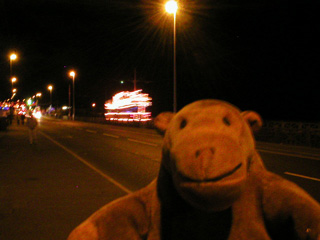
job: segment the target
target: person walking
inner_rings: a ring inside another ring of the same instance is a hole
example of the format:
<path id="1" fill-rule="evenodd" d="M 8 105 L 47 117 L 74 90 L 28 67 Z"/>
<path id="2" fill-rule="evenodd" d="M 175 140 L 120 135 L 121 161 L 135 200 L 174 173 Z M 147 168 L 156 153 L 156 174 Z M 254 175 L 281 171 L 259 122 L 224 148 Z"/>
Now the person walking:
<path id="1" fill-rule="evenodd" d="M 11 106 L 9 109 L 8 117 L 8 121 L 9 125 L 11 125 L 14 117 L 14 108 Z"/>
<path id="2" fill-rule="evenodd" d="M 21 117 L 21 124 L 24 125 L 25 116 L 22 112 Z"/>
<path id="3" fill-rule="evenodd" d="M 29 130 L 29 140 L 30 144 L 31 144 L 35 143 L 37 139 L 37 135 L 36 130 L 37 132 L 37 127 L 38 123 L 36 118 L 35 118 L 32 113 L 29 118 L 27 120 L 27 126 Z"/>
<path id="4" fill-rule="evenodd" d="M 21 117 L 20 114 L 18 114 L 16 115 L 17 125 L 21 125 L 20 124 Z"/>

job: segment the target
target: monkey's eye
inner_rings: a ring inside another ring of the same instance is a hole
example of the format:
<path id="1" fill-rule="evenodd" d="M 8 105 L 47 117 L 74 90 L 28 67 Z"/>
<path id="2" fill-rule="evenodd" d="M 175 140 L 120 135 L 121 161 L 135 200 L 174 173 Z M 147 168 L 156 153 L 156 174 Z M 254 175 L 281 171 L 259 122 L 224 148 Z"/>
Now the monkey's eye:
<path id="1" fill-rule="evenodd" d="M 180 129 L 186 128 L 184 127 L 187 125 L 187 121 L 184 119 L 183 119 L 180 124 Z"/>
<path id="2" fill-rule="evenodd" d="M 224 117 L 223 119 L 223 123 L 228 126 L 232 125 L 231 124 L 230 121 L 228 117 Z"/>

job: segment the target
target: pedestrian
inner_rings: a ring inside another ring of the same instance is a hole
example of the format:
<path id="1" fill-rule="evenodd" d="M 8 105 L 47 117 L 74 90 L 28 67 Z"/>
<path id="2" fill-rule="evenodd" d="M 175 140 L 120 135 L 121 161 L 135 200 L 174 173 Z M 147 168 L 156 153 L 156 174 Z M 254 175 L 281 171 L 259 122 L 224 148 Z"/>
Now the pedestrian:
<path id="1" fill-rule="evenodd" d="M 20 118 L 21 120 L 20 114 L 17 114 L 16 117 L 17 121 L 17 125 L 20 125 Z"/>
<path id="2" fill-rule="evenodd" d="M 29 130 L 29 140 L 30 144 L 31 144 L 35 143 L 37 139 L 37 135 L 36 130 L 37 132 L 37 127 L 38 123 L 36 118 L 32 115 L 34 114 L 30 114 L 30 116 L 27 120 L 27 126 Z"/>
<path id="3" fill-rule="evenodd" d="M 21 117 L 21 122 L 23 126 L 24 124 L 25 116 L 22 112 Z"/>
<path id="4" fill-rule="evenodd" d="M 9 125 L 11 125 L 14 117 L 14 109 L 12 106 L 9 108 L 8 119 Z"/>

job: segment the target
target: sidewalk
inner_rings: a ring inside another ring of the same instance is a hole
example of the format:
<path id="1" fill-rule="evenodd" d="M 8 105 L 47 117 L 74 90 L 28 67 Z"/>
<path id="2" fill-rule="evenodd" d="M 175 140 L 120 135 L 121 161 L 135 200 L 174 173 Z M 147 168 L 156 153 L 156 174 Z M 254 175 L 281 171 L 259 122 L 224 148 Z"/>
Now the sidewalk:
<path id="1" fill-rule="evenodd" d="M 51 142 L 40 134 L 38 134 L 38 142 L 34 145 L 29 145 L 27 126 L 12 124 L 5 133 L 0 131 L 0 240 L 58 240 L 66 239 L 72 229 L 103 205 L 126 194 L 120 190 L 101 176 Z"/>

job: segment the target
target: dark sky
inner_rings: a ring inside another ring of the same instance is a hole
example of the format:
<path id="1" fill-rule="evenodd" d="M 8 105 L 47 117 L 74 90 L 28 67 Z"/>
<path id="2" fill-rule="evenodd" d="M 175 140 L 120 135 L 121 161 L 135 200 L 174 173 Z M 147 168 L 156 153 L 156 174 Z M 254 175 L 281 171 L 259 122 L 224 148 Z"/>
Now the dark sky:
<path id="1" fill-rule="evenodd" d="M 68 104 L 68 88 L 72 81 L 68 74 L 70 69 L 76 70 L 76 106 L 83 109 L 90 108 L 91 102 L 96 102 L 101 109 L 105 101 L 121 90 L 133 90 L 134 69 L 136 69 L 138 87 L 149 93 L 154 100 L 152 109 L 154 114 L 164 111 L 172 110 L 173 63 L 172 58 L 172 36 L 173 16 L 165 13 L 163 7 L 164 1 L 137 0 L 0 0 L 0 101 L 10 97 L 11 86 L 8 54 L 15 50 L 19 58 L 13 65 L 13 72 L 19 79 L 17 84 L 18 98 L 25 98 L 33 95 L 37 92 L 43 92 L 42 103 L 49 103 L 48 84 L 54 84 L 53 97 L 54 105 Z M 215 98 L 228 101 L 244 110 L 255 110 L 268 120 L 320 121 L 319 105 L 320 101 L 319 87 L 316 85 L 319 80 L 319 1 L 265 0 L 180 0 L 177 18 L 177 81 L 178 109 L 193 101 L 206 98 Z M 124 84 L 120 85 L 120 80 L 125 80 Z"/>

